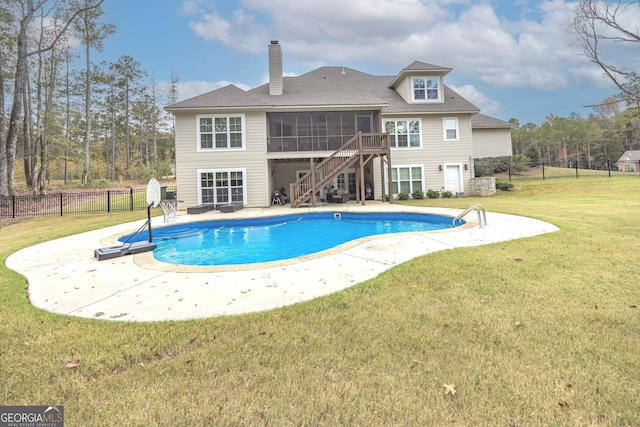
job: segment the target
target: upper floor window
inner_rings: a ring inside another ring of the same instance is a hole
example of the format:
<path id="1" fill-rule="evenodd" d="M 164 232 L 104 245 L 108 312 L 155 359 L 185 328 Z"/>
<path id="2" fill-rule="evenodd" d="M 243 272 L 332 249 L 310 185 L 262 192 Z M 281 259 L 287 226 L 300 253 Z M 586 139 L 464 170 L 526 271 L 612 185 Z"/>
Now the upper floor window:
<path id="1" fill-rule="evenodd" d="M 440 77 L 436 76 L 429 77 L 414 77 L 411 79 L 412 89 L 412 101 L 419 102 L 439 101 L 442 99 L 441 94 L 441 90 Z"/>
<path id="2" fill-rule="evenodd" d="M 443 136 L 444 140 L 458 140 L 459 138 L 458 122 L 457 118 L 443 118 Z"/>
<path id="3" fill-rule="evenodd" d="M 222 115 L 197 115 L 198 127 L 198 151 L 221 149 L 243 149 L 245 140 L 244 119 L 243 115 L 224 116 Z"/>
<path id="4" fill-rule="evenodd" d="M 421 145 L 421 131 L 420 120 L 385 120 L 385 128 L 390 140 L 390 146 L 396 148 L 419 148 Z"/>

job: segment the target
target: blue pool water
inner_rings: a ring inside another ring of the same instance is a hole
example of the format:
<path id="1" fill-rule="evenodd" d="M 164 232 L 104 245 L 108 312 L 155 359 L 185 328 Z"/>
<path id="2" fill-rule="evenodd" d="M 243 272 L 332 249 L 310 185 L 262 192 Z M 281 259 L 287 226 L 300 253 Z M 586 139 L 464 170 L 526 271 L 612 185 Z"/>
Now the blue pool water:
<path id="1" fill-rule="evenodd" d="M 198 222 L 153 229 L 153 240 L 157 247 L 153 253 L 156 259 L 163 262 L 186 265 L 225 265 L 259 263 L 293 258 L 322 251 L 352 240 L 367 236 L 392 233 L 432 231 L 452 227 L 452 218 L 445 216 L 404 213 L 308 213 L 275 217 Z M 136 240 L 145 240 L 149 237 L 144 233 Z M 119 240 L 125 241 L 128 235 Z"/>

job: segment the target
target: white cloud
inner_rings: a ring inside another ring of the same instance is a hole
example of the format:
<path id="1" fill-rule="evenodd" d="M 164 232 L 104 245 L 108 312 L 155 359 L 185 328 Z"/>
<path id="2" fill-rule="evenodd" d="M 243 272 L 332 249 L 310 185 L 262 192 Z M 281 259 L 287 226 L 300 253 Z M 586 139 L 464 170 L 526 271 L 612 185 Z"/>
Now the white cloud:
<path id="1" fill-rule="evenodd" d="M 469 74 L 495 87 L 529 87 L 550 91 L 560 90 L 573 85 L 600 85 L 607 84 L 593 64 L 585 63 L 580 50 L 566 30 L 576 4 L 564 0 L 520 1 L 511 6 L 511 16 L 500 16 L 490 2 L 477 3 L 466 0 L 355 0 L 269 0 L 242 0 L 241 6 L 231 11 L 217 10 L 212 0 L 184 0 L 182 10 L 193 16 L 190 27 L 202 39 L 221 43 L 233 50 L 263 55 L 269 39 L 280 39 L 288 62 L 309 68 L 325 65 L 353 65 L 359 63 L 374 63 L 391 75 L 416 59 L 453 68 L 455 74 Z"/>
<path id="2" fill-rule="evenodd" d="M 449 85 L 453 90 L 472 103 L 481 109 L 481 113 L 490 115 L 497 113 L 500 109 L 500 104 L 496 101 L 491 99 L 483 93 L 477 90 L 474 86 L 470 85 L 457 86 Z"/>

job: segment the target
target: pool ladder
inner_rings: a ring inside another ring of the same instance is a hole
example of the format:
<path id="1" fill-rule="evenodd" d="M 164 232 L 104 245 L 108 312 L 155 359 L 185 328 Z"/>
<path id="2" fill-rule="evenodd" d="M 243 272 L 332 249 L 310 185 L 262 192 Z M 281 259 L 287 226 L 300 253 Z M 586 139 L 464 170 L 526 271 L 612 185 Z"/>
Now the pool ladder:
<path id="1" fill-rule="evenodd" d="M 163 211 L 164 215 L 164 223 L 176 223 L 177 210 L 171 201 L 167 200 L 161 200 L 160 205 Z"/>
<path id="2" fill-rule="evenodd" d="M 453 219 L 453 226 L 457 226 L 459 221 L 465 216 L 474 210 L 477 211 L 478 219 L 478 223 L 480 228 L 487 225 L 486 214 L 485 208 L 481 205 L 473 205 L 469 207 L 462 212 Z"/>

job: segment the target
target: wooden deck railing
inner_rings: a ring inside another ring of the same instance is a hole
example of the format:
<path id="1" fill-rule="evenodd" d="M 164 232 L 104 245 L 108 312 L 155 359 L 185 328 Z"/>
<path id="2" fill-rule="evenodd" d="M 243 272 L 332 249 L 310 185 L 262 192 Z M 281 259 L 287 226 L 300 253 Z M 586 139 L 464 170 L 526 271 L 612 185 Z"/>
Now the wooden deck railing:
<path id="1" fill-rule="evenodd" d="M 299 206 L 312 196 L 317 189 L 321 188 L 327 184 L 345 169 L 354 164 L 360 159 L 360 153 L 388 150 L 388 138 L 387 134 L 366 134 L 358 133 L 329 156 L 319 163 L 312 165 L 311 171 L 290 185 L 290 192 L 291 206 L 295 207 Z"/>

